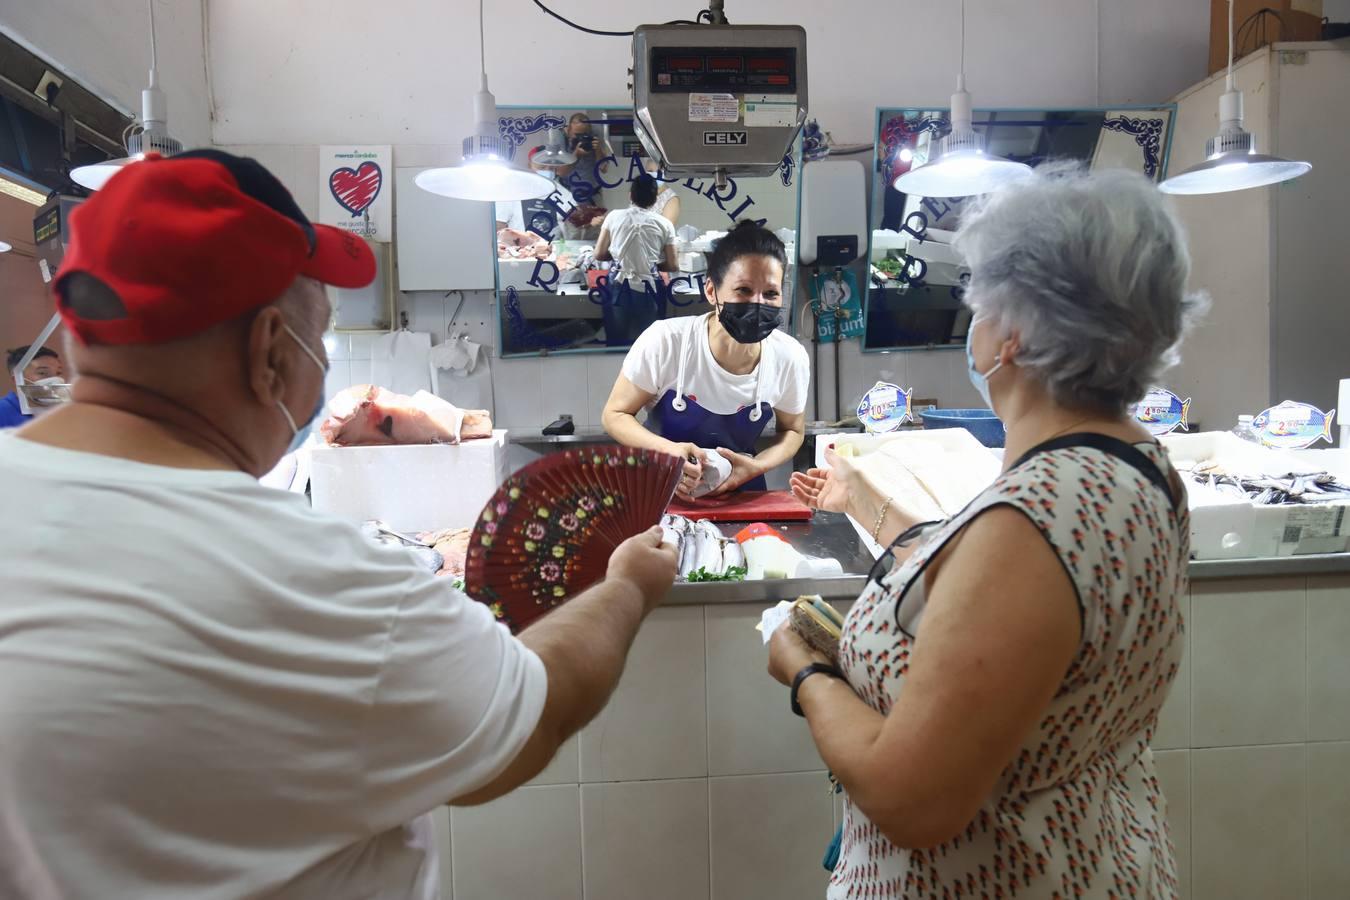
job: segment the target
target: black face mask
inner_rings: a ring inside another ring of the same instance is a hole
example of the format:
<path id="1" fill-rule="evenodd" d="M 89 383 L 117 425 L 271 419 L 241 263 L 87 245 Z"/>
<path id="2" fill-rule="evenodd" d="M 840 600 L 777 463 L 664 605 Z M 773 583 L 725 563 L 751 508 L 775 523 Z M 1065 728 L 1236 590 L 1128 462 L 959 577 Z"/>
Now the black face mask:
<path id="1" fill-rule="evenodd" d="M 762 303 L 746 302 L 731 304 L 723 303 L 718 314 L 718 320 L 733 339 L 742 344 L 753 344 L 763 342 L 781 323 L 781 308 Z"/>

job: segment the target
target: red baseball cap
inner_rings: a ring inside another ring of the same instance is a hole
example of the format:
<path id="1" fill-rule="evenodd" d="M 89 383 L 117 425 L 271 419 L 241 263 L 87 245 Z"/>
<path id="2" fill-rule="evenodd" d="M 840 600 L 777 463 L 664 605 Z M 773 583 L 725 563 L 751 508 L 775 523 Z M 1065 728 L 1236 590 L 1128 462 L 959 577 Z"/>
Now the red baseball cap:
<path id="1" fill-rule="evenodd" d="M 274 302 L 300 275 L 343 288 L 361 288 L 375 280 L 375 257 L 363 238 L 334 227 L 310 223 L 283 185 L 257 161 L 212 150 L 196 150 L 163 159 L 154 154 L 125 168 L 71 214 L 71 241 L 53 287 L 65 326 L 84 344 L 155 344 L 189 336 Z M 127 314 L 119 318 L 83 318 L 68 306 L 64 289 L 76 273 L 94 278 L 119 298 Z"/>

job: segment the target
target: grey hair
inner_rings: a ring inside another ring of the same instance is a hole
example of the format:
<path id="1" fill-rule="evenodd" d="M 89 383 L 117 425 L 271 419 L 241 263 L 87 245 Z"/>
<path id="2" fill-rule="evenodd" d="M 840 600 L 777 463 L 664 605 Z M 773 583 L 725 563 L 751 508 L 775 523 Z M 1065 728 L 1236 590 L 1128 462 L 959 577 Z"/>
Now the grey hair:
<path id="1" fill-rule="evenodd" d="M 1121 412 L 1144 395 L 1178 361 L 1181 340 L 1209 304 L 1205 295 L 1185 289 L 1191 268 L 1183 229 L 1163 195 L 1144 176 L 1117 169 L 1090 173 L 1076 163 L 1050 163 L 1038 167 L 1032 176 L 999 192 L 974 200 L 965 209 L 954 245 L 972 271 L 965 300 L 978 317 L 995 320 L 1001 329 L 1018 331 L 1021 345 L 1015 363 L 1041 381 L 1057 403 L 1069 407 Z"/>

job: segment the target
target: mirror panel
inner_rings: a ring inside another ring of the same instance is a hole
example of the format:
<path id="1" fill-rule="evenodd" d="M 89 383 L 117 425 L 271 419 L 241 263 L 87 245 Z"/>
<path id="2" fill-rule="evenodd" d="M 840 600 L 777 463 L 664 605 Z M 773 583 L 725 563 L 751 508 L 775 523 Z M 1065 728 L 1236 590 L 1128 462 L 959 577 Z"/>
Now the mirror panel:
<path id="1" fill-rule="evenodd" d="M 876 164 L 873 187 L 864 351 L 963 347 L 971 314 L 962 304 L 962 288 L 969 275 L 950 245 L 966 198 L 928 198 L 905 194 L 892 187 L 896 178 L 927 160 L 949 127 L 947 109 L 880 108 L 877 121 Z M 1093 169 L 1126 168 L 1158 181 L 1164 177 L 1175 106 L 1067 110 L 981 110 L 974 112 L 974 128 L 985 137 L 989 152 L 1034 166 L 1049 160 L 1079 160 Z"/>
<path id="2" fill-rule="evenodd" d="M 625 350 L 652 321 L 665 317 L 702 314 L 710 309 L 704 297 L 705 255 L 713 241 L 742 219 L 758 219 L 786 242 L 789 269 L 785 276 L 784 295 L 791 298 L 795 279 L 795 238 L 799 215 L 800 147 L 796 146 L 773 177 L 731 179 L 720 191 L 710 178 L 666 178 L 647 157 L 633 129 L 632 109 L 616 107 L 501 107 L 499 129 L 516 146 L 516 162 L 547 173 L 540 162 L 549 149 L 561 149 L 576 159 L 555 170 L 556 190 L 546 198 L 496 205 L 497 292 L 502 356 Z M 660 193 L 654 208 L 675 225 L 678 272 L 610 277 L 607 264 L 594 261 L 594 248 L 607 212 L 629 207 L 631 182 L 648 171 L 658 178 Z"/>

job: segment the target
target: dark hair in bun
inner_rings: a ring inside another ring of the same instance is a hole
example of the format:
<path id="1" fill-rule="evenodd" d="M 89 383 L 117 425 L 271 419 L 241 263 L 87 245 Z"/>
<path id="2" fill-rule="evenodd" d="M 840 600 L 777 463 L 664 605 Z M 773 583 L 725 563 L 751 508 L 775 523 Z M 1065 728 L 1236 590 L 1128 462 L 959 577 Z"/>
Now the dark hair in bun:
<path id="1" fill-rule="evenodd" d="M 767 256 L 776 260 L 785 271 L 787 267 L 786 249 L 782 241 L 771 231 L 752 220 L 742 220 L 726 235 L 715 242 L 706 258 L 708 276 L 715 285 L 719 285 L 734 261 L 746 256 Z"/>

